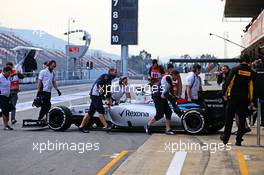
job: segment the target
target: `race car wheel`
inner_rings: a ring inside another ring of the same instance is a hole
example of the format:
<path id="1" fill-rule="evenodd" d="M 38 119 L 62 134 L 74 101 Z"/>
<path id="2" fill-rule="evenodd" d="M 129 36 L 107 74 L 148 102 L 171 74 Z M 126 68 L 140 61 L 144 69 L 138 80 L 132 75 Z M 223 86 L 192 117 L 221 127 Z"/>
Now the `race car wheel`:
<path id="1" fill-rule="evenodd" d="M 187 133 L 192 134 L 199 134 L 205 132 L 207 128 L 207 118 L 203 113 L 202 111 L 198 110 L 190 110 L 186 112 L 185 112 L 182 117 L 182 124 L 183 128 Z"/>
<path id="2" fill-rule="evenodd" d="M 70 110 L 67 107 L 63 106 L 56 106 L 58 107 L 54 107 L 49 111 L 47 119 L 48 123 L 48 125 L 52 130 L 57 131 L 64 131 L 68 129 L 71 125 L 71 118 L 72 114 Z"/>

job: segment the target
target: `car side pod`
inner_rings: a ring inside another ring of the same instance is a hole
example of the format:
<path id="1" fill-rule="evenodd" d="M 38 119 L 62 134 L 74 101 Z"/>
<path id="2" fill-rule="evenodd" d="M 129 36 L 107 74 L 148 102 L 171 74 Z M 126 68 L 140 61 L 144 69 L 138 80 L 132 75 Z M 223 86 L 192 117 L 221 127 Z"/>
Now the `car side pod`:
<path id="1" fill-rule="evenodd" d="M 203 133 L 207 130 L 208 124 L 208 119 L 207 115 L 205 115 L 203 110 L 199 109 L 190 109 L 192 110 L 187 110 L 182 116 L 182 124 L 183 128 L 187 133 L 192 134 L 199 134 Z"/>

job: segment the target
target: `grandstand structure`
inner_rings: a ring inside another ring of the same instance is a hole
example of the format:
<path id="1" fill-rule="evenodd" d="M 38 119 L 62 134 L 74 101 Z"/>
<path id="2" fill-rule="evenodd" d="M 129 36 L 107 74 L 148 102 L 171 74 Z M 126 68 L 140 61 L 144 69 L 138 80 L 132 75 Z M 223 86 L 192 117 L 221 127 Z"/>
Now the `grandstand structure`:
<path id="1" fill-rule="evenodd" d="M 111 67 L 117 67 L 116 61 L 106 57 L 101 56 L 97 56 L 86 55 L 80 59 L 77 63 L 77 70 L 70 70 L 76 72 L 75 75 L 80 75 L 80 77 L 75 77 L 78 79 L 85 77 L 88 77 L 92 79 L 98 77 L 99 74 L 104 73 Z M 15 63 L 16 52 L 12 50 L 14 48 L 18 46 L 37 47 L 12 33 L 6 32 L 0 32 L 0 71 L 6 63 L 10 61 Z M 38 51 L 36 59 L 38 65 L 38 69 L 36 72 L 40 71 L 44 62 L 50 60 L 56 60 L 57 64 L 56 72 L 59 72 L 60 78 L 63 79 L 65 74 L 64 74 L 66 66 L 66 61 L 67 57 L 63 51 L 59 50 L 53 50 L 42 48 L 41 47 L 42 51 Z M 93 70 L 87 70 L 86 64 L 88 61 L 93 62 Z M 129 70 L 129 76 L 134 76 L 137 74 L 134 70 Z M 70 62 L 72 61 L 74 60 L 70 60 Z M 80 74 L 81 71 L 81 76 Z"/>

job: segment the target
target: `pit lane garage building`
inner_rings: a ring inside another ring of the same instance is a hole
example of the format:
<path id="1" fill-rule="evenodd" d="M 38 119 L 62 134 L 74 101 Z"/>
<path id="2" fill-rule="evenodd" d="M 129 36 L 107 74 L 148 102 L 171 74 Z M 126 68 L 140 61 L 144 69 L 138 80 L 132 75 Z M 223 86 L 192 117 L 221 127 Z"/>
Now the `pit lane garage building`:
<path id="1" fill-rule="evenodd" d="M 224 17 L 227 18 L 252 18 L 252 19 L 249 24 L 245 27 L 244 32 L 244 36 L 242 36 L 242 45 L 244 46 L 244 50 L 241 52 L 247 54 L 251 56 L 252 58 L 257 59 L 261 58 L 264 59 L 264 0 L 226 0 L 224 12 Z"/>

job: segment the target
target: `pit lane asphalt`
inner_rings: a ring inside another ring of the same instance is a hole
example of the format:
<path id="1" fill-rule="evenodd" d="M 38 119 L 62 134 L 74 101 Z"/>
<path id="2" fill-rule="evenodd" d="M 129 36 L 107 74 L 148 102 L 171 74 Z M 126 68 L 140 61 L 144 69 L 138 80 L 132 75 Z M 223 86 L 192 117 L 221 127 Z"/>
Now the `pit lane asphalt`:
<path id="1" fill-rule="evenodd" d="M 81 133 L 77 131 L 77 127 L 73 125 L 70 129 L 65 132 L 55 132 L 49 129 L 37 130 L 30 130 L 21 128 L 23 118 L 24 119 L 36 119 L 39 111 L 39 109 L 29 109 L 31 110 L 22 111 L 17 113 L 17 117 L 18 123 L 14 125 L 14 131 L 4 131 L 0 128 L 0 174 L 3 175 L 12 175 L 19 174 L 23 175 L 48 174 L 72 174 L 76 175 L 80 174 L 85 175 L 93 175 L 99 172 L 105 165 L 111 161 L 116 153 L 119 153 L 124 150 L 129 150 L 128 154 L 111 169 L 110 173 L 141 145 L 144 143 L 149 136 L 142 132 L 118 132 L 106 133 L 102 131 L 92 131 L 88 134 Z M 44 143 L 48 144 L 48 142 L 56 144 L 62 143 L 73 144 L 79 144 L 79 151 L 68 151 L 64 150 L 43 151 L 42 153 L 34 147 L 37 143 Z M 92 84 L 84 85 L 68 86 L 60 88 L 63 95 L 71 94 L 89 90 Z M 32 101 L 36 94 L 36 91 L 28 91 L 19 93 L 19 99 L 18 103 Z M 99 143 L 99 150 L 96 151 L 94 146 L 91 151 L 89 151 L 90 147 L 83 153 L 77 153 L 82 151 L 82 144 L 90 144 Z M 90 99 L 86 97 L 71 101 L 72 105 L 85 103 Z M 70 102 L 66 101 L 59 104 L 61 105 L 69 106 Z M 51 95 L 53 96 L 57 95 L 55 90 Z M 2 122 L 0 122 L 0 127 L 3 128 Z"/>

